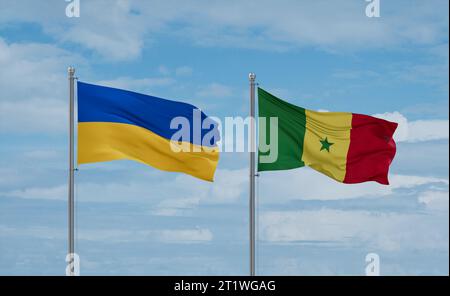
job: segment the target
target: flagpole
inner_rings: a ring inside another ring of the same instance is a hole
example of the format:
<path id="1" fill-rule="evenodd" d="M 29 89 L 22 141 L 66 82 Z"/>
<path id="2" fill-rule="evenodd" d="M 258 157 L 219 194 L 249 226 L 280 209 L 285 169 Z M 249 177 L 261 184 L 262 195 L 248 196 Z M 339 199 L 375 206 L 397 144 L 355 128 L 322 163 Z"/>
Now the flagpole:
<path id="1" fill-rule="evenodd" d="M 256 75 L 253 73 L 249 73 L 250 89 L 250 155 L 250 172 L 249 177 L 250 177 L 249 200 L 249 217 L 250 253 L 250 275 L 253 276 L 255 275 L 255 215 L 255 145 L 255 90 L 255 83 Z"/>
<path id="2" fill-rule="evenodd" d="M 75 76 L 74 78 L 75 71 L 75 67 L 68 67 L 69 91 L 69 169 L 68 192 L 68 252 L 70 260 L 69 264 L 70 268 L 69 273 L 71 276 L 75 275 L 73 260 L 75 260 L 74 257 L 75 250 L 74 241 L 74 84 Z"/>

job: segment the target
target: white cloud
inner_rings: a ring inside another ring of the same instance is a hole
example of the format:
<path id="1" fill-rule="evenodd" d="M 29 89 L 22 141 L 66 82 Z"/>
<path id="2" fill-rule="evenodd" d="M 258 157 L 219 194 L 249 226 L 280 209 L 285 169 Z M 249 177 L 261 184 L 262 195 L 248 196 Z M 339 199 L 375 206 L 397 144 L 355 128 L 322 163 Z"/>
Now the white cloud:
<path id="1" fill-rule="evenodd" d="M 76 182 L 76 196 L 79 201 L 114 202 L 134 202 L 142 200 L 144 201 L 152 196 L 145 184 L 135 182 L 133 183 L 110 183 L 106 184 L 84 183 Z M 26 199 L 34 199 L 57 200 L 63 201 L 67 200 L 67 184 L 47 187 L 32 187 L 5 192 L 3 194 L 4 196 L 15 197 Z"/>
<path id="2" fill-rule="evenodd" d="M 189 198 L 175 198 L 165 199 L 158 203 L 158 205 L 150 212 L 154 215 L 163 216 L 189 216 L 189 211 L 195 208 L 199 205 L 200 201 L 200 197 L 191 197 Z"/>
<path id="3" fill-rule="evenodd" d="M 444 178 L 440 178 L 423 176 L 400 175 L 399 175 L 396 174 L 392 175 L 390 179 L 391 183 L 389 187 L 391 187 L 392 190 L 404 188 L 411 188 L 423 185 L 432 184 L 450 185 L 449 184 L 449 180 Z"/>
<path id="4" fill-rule="evenodd" d="M 213 237 L 213 233 L 207 228 L 197 228 L 191 229 L 168 229 L 146 230 L 103 229 L 83 229 L 77 230 L 76 236 L 79 241 L 96 241 L 112 243 L 125 242 L 132 242 L 155 241 L 165 243 L 202 243 L 212 241 Z M 18 228 L 0 225 L 0 237 L 4 238 L 17 237 L 34 237 L 50 239 L 66 239 L 67 233 L 65 229 L 59 228 L 35 226 L 27 228 Z"/>
<path id="5" fill-rule="evenodd" d="M 23 156 L 26 158 L 34 160 L 41 160 L 39 161 L 46 160 L 53 160 L 58 158 L 62 156 L 61 152 L 56 150 L 50 149 L 37 149 L 35 150 L 31 150 L 24 152 Z"/>
<path id="6" fill-rule="evenodd" d="M 449 209 L 449 192 L 441 191 L 426 191 L 420 195 L 418 199 L 420 203 L 422 203 L 429 209 L 443 211 L 448 211 Z"/>
<path id="7" fill-rule="evenodd" d="M 85 63 L 80 57 L 52 45 L 41 43 L 7 43 L 0 37 L 0 67 L 8 71 L 0 71 L 0 101 L 15 101 L 33 99 L 44 99 L 62 100 L 67 97 L 67 66 L 75 62 L 82 64 Z"/>
<path id="8" fill-rule="evenodd" d="M 8 101 L 0 101 L 0 133 L 7 133 L 22 132 L 20 133 L 54 132 L 59 133 L 68 131 L 68 104 L 65 104 L 63 101 L 47 99 L 29 99 L 31 100 Z"/>
<path id="9" fill-rule="evenodd" d="M 413 121 L 409 123 L 408 127 L 409 133 L 408 142 L 414 142 L 436 140 L 445 139 L 449 139 L 449 120 L 416 120 L 418 121 Z"/>
<path id="10" fill-rule="evenodd" d="M 315 211 L 270 211 L 262 213 L 260 219 L 260 234 L 263 241 L 274 243 L 282 243 L 319 241 L 328 243 L 354 245 L 362 242 L 374 250 L 381 250 L 394 251 L 410 249 L 421 249 L 444 250 L 448 249 L 448 238 L 443 231 L 446 227 L 448 232 L 448 223 L 442 225 L 441 221 L 445 221 L 446 217 L 415 214 L 385 213 L 375 213 L 367 211 L 349 211 L 326 209 Z"/>
<path id="11" fill-rule="evenodd" d="M 176 198 L 164 199 L 156 206 L 156 210 L 151 213 L 166 216 L 171 216 L 186 215 L 188 211 L 199 206 L 201 204 L 224 204 L 236 202 L 240 198 L 245 191 L 248 183 L 247 174 L 247 169 L 230 170 L 226 169 L 217 169 L 214 183 L 208 183 L 185 176 L 181 175 L 176 178 L 175 182 L 171 182 L 171 187 L 166 190 L 183 192 L 183 198 Z"/>
<path id="12" fill-rule="evenodd" d="M 182 66 L 177 68 L 176 67 L 175 72 L 176 76 L 191 76 L 193 72 L 193 69 L 190 67 L 186 66 Z"/>
<path id="13" fill-rule="evenodd" d="M 12 227 L 5 225 L 0 225 L 0 237 L 4 238 L 19 237 L 25 237 L 29 238 L 32 237 L 36 237 L 50 239 L 67 239 L 67 233 L 65 229 L 59 228 L 54 228 L 39 226 L 34 226 L 23 228 Z"/>
<path id="14" fill-rule="evenodd" d="M 105 58 L 115 60 L 127 60 L 139 57 L 145 43 L 144 39 L 145 33 L 159 27 L 153 20 L 135 13 L 130 1 L 115 0 L 81 1 L 80 18 L 67 18 L 65 14 L 65 7 L 67 3 L 63 2 L 58 5 L 49 1 L 41 3 L 33 1 L 10 1 L 6 0 L 1 2 L 0 17 L 0 23 L 21 22 L 40 24 L 44 32 L 61 42 L 72 44 L 78 44 L 99 54 Z"/>
<path id="15" fill-rule="evenodd" d="M 381 185 L 374 182 L 369 182 L 357 184 L 342 184 L 307 167 L 295 170 L 271 172 L 261 172 L 259 177 L 260 189 L 260 197 L 264 202 L 275 203 L 281 203 L 287 200 L 331 200 L 350 199 L 364 197 L 386 197 L 392 195 L 397 189 L 408 188 L 412 188 L 423 185 L 437 185 L 448 186 L 449 182 L 448 179 L 428 177 L 401 175 L 390 175 L 390 186 Z"/>
<path id="16" fill-rule="evenodd" d="M 41 24 L 46 32 L 63 42 L 80 44 L 109 59 L 126 60 L 139 57 L 145 45 L 153 43 L 153 38 L 163 35 L 184 39 L 197 45 L 253 48 L 258 49 L 283 50 L 308 46 L 323 48 L 327 50 L 378 48 L 408 44 L 431 44 L 445 39 L 445 34 L 448 29 L 447 1 L 399 1 L 383 3 L 383 12 L 382 21 L 367 18 L 364 14 L 366 3 L 359 1 L 331 2 L 327 1 L 289 1 L 275 2 L 267 0 L 241 1 L 211 1 L 204 3 L 171 0 L 161 1 L 114 1 L 100 0 L 83 2 L 80 19 L 69 19 L 65 17 L 63 6 L 45 4 L 10 0 L 2 2 L 0 17 L 0 23 L 19 22 L 35 22 Z"/>
<path id="17" fill-rule="evenodd" d="M 77 200 L 81 202 L 89 201 L 110 203 L 119 202 L 135 202 L 147 205 L 151 214 L 165 216 L 189 216 L 193 210 L 203 204 L 226 204 L 235 203 L 242 199 L 247 191 L 248 177 L 248 170 L 245 168 L 237 170 L 229 170 L 223 169 L 216 171 L 216 182 L 210 183 L 195 179 L 189 176 L 179 175 L 173 178 L 158 179 L 158 174 L 146 176 L 139 181 L 106 183 L 77 182 L 76 192 Z M 308 168 L 303 168 L 297 170 L 270 172 L 263 172 L 259 178 L 258 197 L 262 202 L 271 204 L 276 203 L 281 204 L 293 200 L 335 200 L 371 197 L 391 197 L 400 189 L 414 189 L 425 185 L 429 188 L 447 188 L 449 183 L 448 179 L 442 178 L 401 175 L 390 175 L 391 186 L 385 186 L 373 182 L 351 185 L 339 183 Z M 29 199 L 48 199 L 65 201 L 67 194 L 67 184 L 57 186 L 43 187 L 29 187 L 3 192 L 2 196 Z M 159 185 L 149 187 L 152 182 Z M 77 173 L 83 175 L 83 169 Z"/>
<path id="18" fill-rule="evenodd" d="M 213 236 L 212 232 L 208 229 L 203 229 L 199 228 L 197 229 L 193 229 L 171 230 L 166 230 L 158 231 L 158 236 L 161 241 L 170 243 L 179 242 L 191 243 L 198 242 L 207 242 L 212 240 Z"/>
<path id="19" fill-rule="evenodd" d="M 78 239 L 82 240 L 95 241 L 122 242 L 132 242 L 155 241 L 165 243 L 197 243 L 208 242 L 213 239 L 213 234 L 208 228 L 195 228 L 193 229 L 169 229 L 147 230 L 134 230 L 112 229 L 100 229 L 79 231 L 77 235 Z"/>
<path id="20" fill-rule="evenodd" d="M 381 114 L 377 114 L 373 115 L 373 116 L 394 122 L 397 122 L 399 125 L 394 136 L 395 142 L 417 142 L 434 140 L 449 139 L 449 120 L 424 120 L 408 121 L 408 119 L 399 112 L 396 111 L 392 113 L 388 112 Z"/>
<path id="21" fill-rule="evenodd" d="M 16 168 L 12 168 L 0 167 L 0 186 L 7 186 L 16 185 L 19 181 L 24 181 L 24 177 Z"/>
<path id="22" fill-rule="evenodd" d="M 170 70 L 165 66 L 164 65 L 160 65 L 158 68 L 158 72 L 161 74 L 166 76 L 170 74 Z"/>
<path id="23" fill-rule="evenodd" d="M 41 21 L 44 25 L 47 31 L 58 37 L 62 41 L 69 43 L 77 43 L 82 45 L 87 48 L 99 53 L 105 58 L 115 60 L 128 60 L 136 58 L 140 56 L 145 43 L 144 38 L 147 31 L 154 24 L 151 19 L 144 19 L 144 17 L 133 13 L 133 8 L 130 1 L 83 1 L 81 11 L 82 16 L 76 21 L 67 26 L 67 22 L 61 22 L 65 25 L 66 30 L 59 30 L 49 27 L 55 24 L 55 20 L 50 19 Z"/>
<path id="24" fill-rule="evenodd" d="M 223 169 L 218 171 L 215 180 L 214 185 L 211 189 L 208 195 L 212 196 L 211 200 L 207 197 L 205 197 L 206 201 L 215 202 L 233 202 L 240 198 L 242 193 L 246 190 L 246 188 L 248 181 L 247 174 L 248 176 L 248 169 L 244 168 L 244 169 L 231 170 Z"/>
<path id="25" fill-rule="evenodd" d="M 168 76 L 172 74 L 172 72 L 174 72 L 175 76 L 191 76 L 193 71 L 191 67 L 185 66 L 181 66 L 174 69 L 173 71 L 164 65 L 160 65 L 158 68 L 158 72 L 162 75 L 164 76 Z"/>
<path id="26" fill-rule="evenodd" d="M 20 190 L 12 190 L 14 191 L 4 193 L 5 196 L 22 198 L 27 199 L 34 199 L 57 200 L 67 200 L 67 195 L 68 189 L 67 185 L 58 185 L 60 186 L 48 187 L 32 187 Z"/>
<path id="27" fill-rule="evenodd" d="M 84 65 L 84 61 L 79 57 L 52 45 L 37 43 L 7 43 L 0 37 L 0 68 L 7 70 L 0 72 L 0 132 L 62 132 L 67 130 L 68 105 L 67 100 L 67 66 L 74 62 Z"/>
<path id="28" fill-rule="evenodd" d="M 77 177 L 75 193 L 78 201 L 83 202 L 91 201 L 98 202 L 135 202 L 152 205 L 151 213 L 159 215 L 169 216 L 184 215 L 187 211 L 196 207 L 200 204 L 224 204 L 236 202 L 245 190 L 248 181 L 246 169 L 233 170 L 221 169 L 216 172 L 216 181 L 212 183 L 196 179 L 192 177 L 180 174 L 175 177 L 171 176 L 162 180 L 158 178 L 158 174 L 147 174 L 141 181 L 106 183 L 79 182 Z M 47 187 L 30 187 L 0 193 L 8 197 L 14 197 L 26 199 L 45 199 L 66 201 L 67 197 L 67 184 Z M 82 167 L 77 174 L 83 174 L 84 169 Z M 148 186 L 153 183 L 159 186 Z"/>
<path id="29" fill-rule="evenodd" d="M 134 78 L 128 76 L 118 77 L 114 79 L 108 80 L 104 80 L 96 81 L 95 83 L 100 85 L 117 88 L 123 89 L 132 90 L 137 92 L 148 93 L 154 92 L 156 88 L 165 87 L 173 85 L 176 81 L 175 77 L 171 77 L 171 71 L 167 66 L 161 65 L 157 69 L 161 76 L 157 77 Z M 188 67 L 183 66 L 175 69 L 175 76 L 187 76 L 192 73 L 192 69 Z"/>
<path id="30" fill-rule="evenodd" d="M 174 18 L 186 25 L 180 30 L 179 37 L 191 38 L 196 44 L 280 50 L 311 45 L 329 49 L 354 47 L 359 48 L 381 47 L 400 44 L 404 42 L 429 43 L 441 38 L 446 29 L 446 14 L 432 10 L 437 5 L 445 5 L 445 2 L 434 2 L 425 4 L 416 1 L 414 5 L 400 2 L 383 4 L 384 18 L 383 22 L 375 22 L 365 16 L 364 12 L 366 3 L 355 1 L 336 2 L 322 1 L 315 1 L 311 2 L 301 1 L 276 2 L 267 1 L 245 1 L 210 2 L 206 5 L 201 3 L 201 7 L 191 2 L 186 2 L 177 6 L 179 14 L 175 14 L 165 23 L 169 24 Z M 167 1 L 158 8 L 169 9 L 175 2 Z M 140 6 L 145 14 L 151 11 L 150 7 Z M 430 21 L 429 17 L 433 17 L 434 21 Z"/>
<path id="31" fill-rule="evenodd" d="M 143 78 L 142 78 L 121 77 L 111 80 L 105 80 L 97 81 L 96 84 L 112 87 L 123 89 L 131 90 L 139 92 L 151 92 L 155 88 L 159 87 L 168 86 L 174 83 L 176 81 L 172 78 L 168 77 Z"/>
<path id="32" fill-rule="evenodd" d="M 232 95 L 232 90 L 230 87 L 217 83 L 211 83 L 197 92 L 197 95 L 200 97 L 219 98 L 228 97 Z"/>

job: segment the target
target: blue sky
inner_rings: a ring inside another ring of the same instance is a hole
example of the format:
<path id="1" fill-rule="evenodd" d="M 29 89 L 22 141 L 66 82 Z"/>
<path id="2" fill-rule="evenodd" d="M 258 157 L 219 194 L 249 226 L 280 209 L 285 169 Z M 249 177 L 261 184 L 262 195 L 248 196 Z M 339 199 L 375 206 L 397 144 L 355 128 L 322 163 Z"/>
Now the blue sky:
<path id="1" fill-rule="evenodd" d="M 81 0 L 80 18 L 66 18 L 64 0 L 38 1 L 0 1 L 0 274 L 64 274 L 67 232 L 67 170 L 68 134 L 67 66 L 74 65 L 81 81 L 117 87 L 192 103 L 214 116 L 246 116 L 248 112 L 248 72 L 254 71 L 261 87 L 293 103 L 309 109 L 356 112 L 387 118 L 400 124 L 395 136 L 398 150 L 390 172 L 391 186 L 374 184 L 342 185 L 307 168 L 288 171 L 263 173 L 258 180 L 258 221 L 257 274 L 303 275 L 364 274 L 366 253 L 375 252 L 381 257 L 381 274 L 394 275 L 449 274 L 449 170 L 448 1 L 381 1 L 381 18 L 368 18 L 365 14 L 366 1 L 210 1 L 203 3 L 188 1 L 131 1 Z M 182 174 L 162 172 L 140 164 L 127 161 L 82 165 L 76 175 L 76 249 L 81 258 L 81 273 L 86 275 L 113 274 L 142 274 L 149 275 L 248 274 L 248 159 L 245 153 L 222 153 L 214 183 L 207 183 Z"/>

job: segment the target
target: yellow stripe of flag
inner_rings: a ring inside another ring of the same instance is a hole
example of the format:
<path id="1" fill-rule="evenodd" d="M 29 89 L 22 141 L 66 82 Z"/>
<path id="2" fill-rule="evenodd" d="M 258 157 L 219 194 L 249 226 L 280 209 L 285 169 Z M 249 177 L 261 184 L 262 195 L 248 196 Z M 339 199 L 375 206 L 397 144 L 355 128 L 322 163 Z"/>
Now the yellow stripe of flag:
<path id="1" fill-rule="evenodd" d="M 305 110 L 306 120 L 306 130 L 304 140 L 302 160 L 309 166 L 321 172 L 330 177 L 342 182 L 346 174 L 346 169 L 347 155 L 350 143 L 350 132 L 352 125 L 352 114 L 341 112 L 318 112 Z"/>
<path id="2" fill-rule="evenodd" d="M 78 164 L 123 159 L 134 160 L 154 167 L 162 170 L 176 172 L 183 172 L 207 181 L 213 181 L 214 172 L 218 163 L 219 155 L 218 149 L 214 149 L 211 147 L 203 147 L 189 143 L 182 143 L 190 146 L 188 152 L 181 151 L 177 153 L 171 146 L 171 141 L 156 134 L 147 129 L 135 125 L 109 122 L 80 122 L 78 125 Z M 196 146 L 197 150 L 194 150 L 194 146 Z"/>

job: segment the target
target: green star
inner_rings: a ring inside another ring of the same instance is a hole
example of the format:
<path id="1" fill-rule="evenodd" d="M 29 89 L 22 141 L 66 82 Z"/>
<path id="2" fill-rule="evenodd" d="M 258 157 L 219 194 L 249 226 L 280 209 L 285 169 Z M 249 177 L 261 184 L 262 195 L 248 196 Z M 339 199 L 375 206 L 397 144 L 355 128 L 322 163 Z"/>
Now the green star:
<path id="1" fill-rule="evenodd" d="M 324 140 L 320 140 L 320 141 L 322 145 L 321 149 L 320 150 L 320 151 L 324 150 L 328 150 L 326 151 L 330 152 L 330 147 L 335 143 L 332 143 L 328 142 L 327 136 Z"/>

